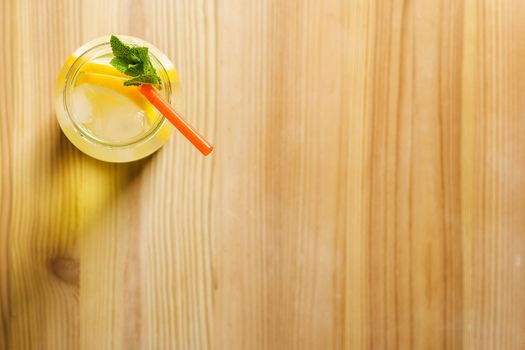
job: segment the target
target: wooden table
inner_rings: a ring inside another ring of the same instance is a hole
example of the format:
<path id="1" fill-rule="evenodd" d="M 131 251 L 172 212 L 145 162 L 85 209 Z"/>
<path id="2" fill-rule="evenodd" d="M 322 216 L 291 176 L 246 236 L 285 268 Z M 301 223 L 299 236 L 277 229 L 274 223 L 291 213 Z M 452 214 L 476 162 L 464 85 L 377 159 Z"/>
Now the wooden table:
<path id="1" fill-rule="evenodd" d="M 210 0 L 75 0 L 71 1 L 1 0 L 0 53 L 0 349 L 240 349 L 525 349 L 525 2 L 521 0 L 288 0 L 284 1 Z M 129 164 L 106 164 L 83 155 L 62 135 L 53 113 L 52 94 L 56 75 L 69 54 L 87 40 L 112 33 L 129 34 L 149 40 L 171 57 L 181 74 L 188 119 L 217 145 L 213 155 L 205 159 L 177 134 L 152 158 Z"/>

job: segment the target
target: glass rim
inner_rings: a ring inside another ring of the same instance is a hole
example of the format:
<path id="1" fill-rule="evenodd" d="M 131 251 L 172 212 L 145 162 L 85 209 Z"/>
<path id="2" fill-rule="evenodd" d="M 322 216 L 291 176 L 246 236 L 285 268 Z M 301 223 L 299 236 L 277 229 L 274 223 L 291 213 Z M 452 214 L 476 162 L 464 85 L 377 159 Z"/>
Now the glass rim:
<path id="1" fill-rule="evenodd" d="M 109 37 L 102 37 L 86 43 L 74 52 L 75 59 L 68 68 L 64 78 L 63 98 L 62 102 L 65 113 L 76 131 L 89 142 L 110 148 L 125 148 L 145 142 L 156 134 L 167 121 L 155 108 L 156 117 L 152 126 L 146 132 L 142 133 L 135 137 L 123 142 L 114 142 L 100 138 L 95 135 L 77 121 L 71 109 L 71 102 L 70 95 L 82 66 L 96 58 L 106 54 L 108 52 L 96 52 L 105 49 L 110 49 Z M 159 72 L 161 79 L 162 88 L 165 92 L 165 98 L 171 103 L 172 92 L 171 81 L 167 72 L 165 65 L 162 61 L 164 59 L 167 63 L 171 65 L 170 61 L 163 57 L 161 52 L 152 45 L 147 42 L 137 38 L 119 35 L 125 42 L 127 38 L 133 44 L 137 44 L 132 41 L 137 41 L 150 49 L 149 53 L 152 59 L 152 63 Z M 92 57 L 87 57 L 91 54 L 95 55 Z"/>

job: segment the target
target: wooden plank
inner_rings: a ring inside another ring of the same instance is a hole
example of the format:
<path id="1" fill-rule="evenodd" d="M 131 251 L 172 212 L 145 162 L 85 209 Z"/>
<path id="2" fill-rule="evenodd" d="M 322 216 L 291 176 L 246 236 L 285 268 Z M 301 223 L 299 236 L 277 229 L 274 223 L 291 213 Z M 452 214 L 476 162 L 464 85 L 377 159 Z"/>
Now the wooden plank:
<path id="1" fill-rule="evenodd" d="M 525 120 L 525 73 L 522 60 L 525 55 L 525 3 L 520 1 L 428 0 L 415 1 L 341 0 L 240 1 L 182 0 L 55 1 L 9 0 L 1 2 L 0 37 L 5 48 L 0 58 L 0 118 L 0 349 L 521 349 L 525 347 L 525 309 L 523 261 L 525 254 Z M 181 76 L 185 99 L 178 108 L 218 146 L 214 155 L 205 159 L 177 134 L 155 156 L 131 164 L 108 164 L 91 159 L 75 149 L 61 133 L 54 116 L 52 97 L 55 77 L 68 55 L 85 41 L 112 33 L 130 34 L 150 41 L 171 57 Z"/>

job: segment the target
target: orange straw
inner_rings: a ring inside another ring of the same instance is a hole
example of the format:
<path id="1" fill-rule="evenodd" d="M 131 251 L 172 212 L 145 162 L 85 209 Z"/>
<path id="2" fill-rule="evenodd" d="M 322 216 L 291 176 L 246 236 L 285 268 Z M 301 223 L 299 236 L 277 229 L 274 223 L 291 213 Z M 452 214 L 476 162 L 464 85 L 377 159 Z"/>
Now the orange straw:
<path id="1" fill-rule="evenodd" d="M 162 114 L 205 156 L 211 153 L 214 148 L 210 143 L 182 118 L 182 117 L 163 97 L 151 84 L 144 84 L 139 86 L 139 90 L 161 114 Z"/>

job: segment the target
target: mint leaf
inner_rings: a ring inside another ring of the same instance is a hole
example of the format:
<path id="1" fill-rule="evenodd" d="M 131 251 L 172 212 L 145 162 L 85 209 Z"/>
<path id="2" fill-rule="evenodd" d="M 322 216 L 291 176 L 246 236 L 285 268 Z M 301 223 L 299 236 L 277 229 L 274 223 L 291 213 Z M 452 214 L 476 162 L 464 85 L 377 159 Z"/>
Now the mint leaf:
<path id="1" fill-rule="evenodd" d="M 136 64 L 129 64 L 127 68 L 124 72 L 126 75 L 133 76 L 138 76 L 144 74 L 144 69 L 143 64 L 138 63 Z"/>
<path id="2" fill-rule="evenodd" d="M 145 63 L 150 61 L 150 58 L 148 52 L 149 51 L 147 47 L 132 47 L 131 50 L 132 55 L 135 57 L 141 62 Z"/>
<path id="3" fill-rule="evenodd" d="M 151 63 L 151 62 L 148 61 L 144 66 L 144 71 L 146 74 L 150 74 L 157 75 L 156 71 Z"/>
<path id="4" fill-rule="evenodd" d="M 116 36 L 112 35 L 110 41 L 113 53 L 115 57 L 120 57 L 124 59 L 126 59 L 131 56 L 131 52 L 130 47 L 126 45 L 119 39 Z"/>
<path id="5" fill-rule="evenodd" d="M 122 59 L 118 57 L 114 57 L 110 62 L 110 64 L 118 70 L 123 73 L 125 73 L 128 68 L 128 64 Z"/>
<path id="6" fill-rule="evenodd" d="M 124 86 L 148 84 L 152 84 L 159 88 L 161 80 L 151 62 L 148 47 L 130 46 L 126 45 L 119 39 L 116 36 L 112 35 L 110 41 L 114 57 L 110 62 L 111 65 L 121 72 L 133 78 L 124 82 Z"/>
<path id="7" fill-rule="evenodd" d="M 156 85 L 158 87 L 160 84 L 160 80 L 158 76 L 152 75 L 141 75 L 126 81 L 124 83 L 125 86 L 148 84 Z"/>

